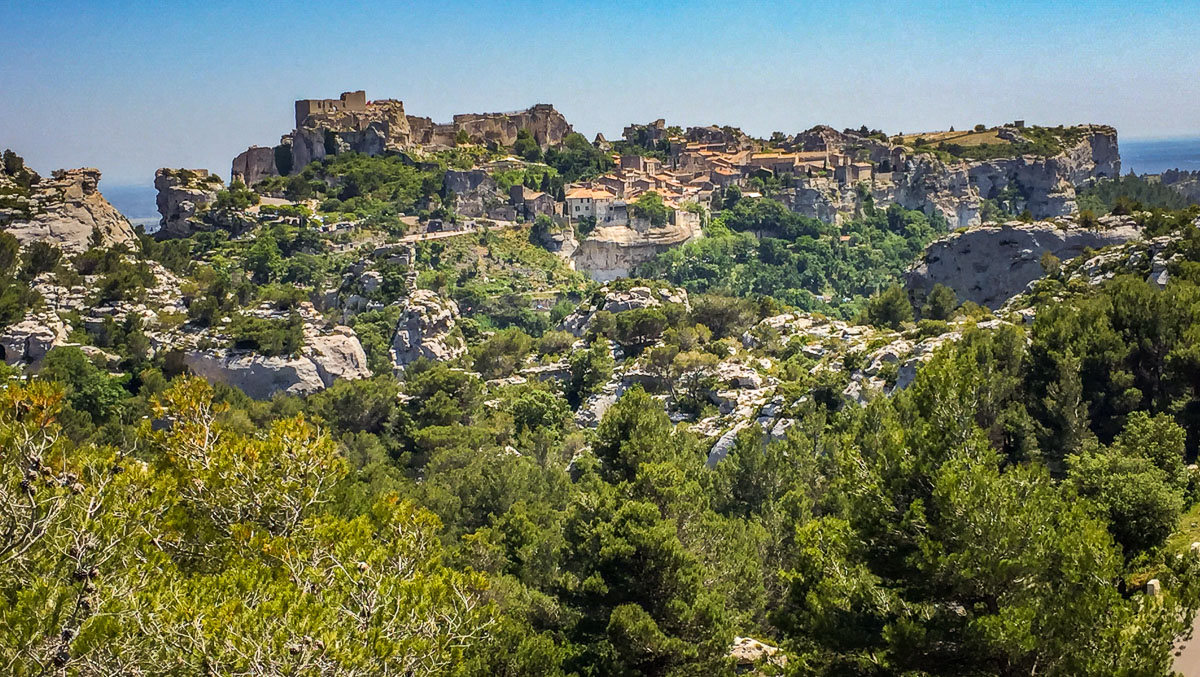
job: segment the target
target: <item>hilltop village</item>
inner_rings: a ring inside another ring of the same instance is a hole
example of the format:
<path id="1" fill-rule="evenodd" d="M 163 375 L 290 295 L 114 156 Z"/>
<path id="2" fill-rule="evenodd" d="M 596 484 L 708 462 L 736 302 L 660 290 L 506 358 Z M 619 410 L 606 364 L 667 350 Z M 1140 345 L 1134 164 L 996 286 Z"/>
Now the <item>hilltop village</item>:
<path id="1" fill-rule="evenodd" d="M 512 113 L 461 114 L 446 124 L 406 114 L 402 101 L 368 100 L 365 91 L 344 92 L 338 99 L 296 101 L 296 128 L 273 147 L 252 147 L 233 160 L 231 177 L 277 198 L 285 198 L 282 179 L 300 172 L 312 162 L 351 151 L 372 156 L 395 154 L 418 166 L 437 157 L 448 159 L 442 196 L 455 200 L 445 217 L 421 221 L 420 229 L 441 231 L 474 227 L 479 218 L 499 222 L 531 221 L 542 215 L 556 223 L 558 251 L 599 280 L 619 277 L 668 248 L 700 237 L 704 214 L 733 194 L 759 198 L 765 191 L 796 214 L 835 225 L 867 208 L 896 204 L 944 222 L 948 229 L 978 225 L 989 206 L 1041 220 L 1075 213 L 1075 188 L 1121 174 L 1115 129 L 1108 127 L 1039 128 L 1020 121 L 996 127 L 978 125 L 969 131 L 890 136 L 867 129 L 837 131 L 824 125 L 791 135 L 776 132 L 768 139 L 754 139 L 733 126 L 671 127 L 664 120 L 626 126 L 621 139 L 610 142 L 600 135 L 590 142 L 576 132 L 554 106 L 543 104 Z M 570 159 L 560 172 L 544 163 L 551 156 Z"/>

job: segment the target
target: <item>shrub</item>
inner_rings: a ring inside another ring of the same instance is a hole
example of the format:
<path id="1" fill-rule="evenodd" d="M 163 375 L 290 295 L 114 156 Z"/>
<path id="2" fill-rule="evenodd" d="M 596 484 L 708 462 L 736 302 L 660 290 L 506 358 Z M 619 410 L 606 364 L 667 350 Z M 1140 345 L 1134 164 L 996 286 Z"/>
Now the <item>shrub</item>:
<path id="1" fill-rule="evenodd" d="M 287 319 L 271 319 L 240 315 L 233 318 L 228 330 L 231 336 L 231 346 L 236 349 L 245 350 L 252 350 L 266 356 L 283 356 L 296 354 L 303 344 L 303 321 L 297 313 L 292 312 Z"/>

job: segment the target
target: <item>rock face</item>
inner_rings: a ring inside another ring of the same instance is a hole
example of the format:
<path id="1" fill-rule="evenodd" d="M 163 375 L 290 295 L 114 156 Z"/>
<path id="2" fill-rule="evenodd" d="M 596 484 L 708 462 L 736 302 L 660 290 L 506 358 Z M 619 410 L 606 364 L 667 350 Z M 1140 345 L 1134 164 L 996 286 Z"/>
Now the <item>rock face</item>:
<path id="1" fill-rule="evenodd" d="M 14 207 L 0 209 L 0 227 L 14 236 L 23 247 L 35 241 L 46 241 L 69 253 L 81 253 L 91 246 L 93 233 L 98 233 L 100 245 L 107 246 L 118 243 L 133 243 L 136 238 L 130 222 L 108 202 L 98 190 L 101 172 L 92 168 L 55 171 L 50 179 L 39 177 L 31 171 L 34 181 L 28 191 L 19 188 L 11 178 L 0 171 L 0 195 L 8 197 Z"/>
<path id="2" fill-rule="evenodd" d="M 310 114 L 299 125 L 292 134 L 292 172 L 298 172 L 311 162 L 322 159 L 331 152 L 354 151 L 369 155 L 378 155 L 391 150 L 404 150 L 412 145 L 411 129 L 402 102 L 393 100 L 372 101 L 363 111 L 347 110 L 336 110 Z"/>
<path id="3" fill-rule="evenodd" d="M 231 171 L 231 181 L 241 181 L 248 186 L 252 186 L 265 179 L 279 175 L 276 165 L 274 149 L 269 147 L 252 146 L 233 159 Z"/>
<path id="4" fill-rule="evenodd" d="M 216 200 L 217 192 L 224 187 L 221 178 L 203 169 L 174 169 L 162 168 L 157 171 L 154 184 L 157 191 L 156 204 L 161 217 L 160 229 L 155 235 L 159 237 L 186 237 L 201 229 L 197 215 L 206 209 L 208 205 Z"/>
<path id="5" fill-rule="evenodd" d="M 413 292 L 404 302 L 404 311 L 399 320 L 392 340 L 391 355 L 396 368 L 400 369 L 420 358 L 442 361 L 452 360 L 466 353 L 465 340 L 454 331 L 459 314 L 457 305 L 453 300 L 444 299 L 431 290 L 420 289 Z"/>
<path id="6" fill-rule="evenodd" d="M 907 284 L 911 297 L 921 302 L 935 284 L 942 284 L 955 290 L 960 300 L 969 300 L 993 309 L 998 308 L 1044 274 L 1040 259 L 1046 251 L 1063 261 L 1079 256 L 1088 247 L 1095 249 L 1136 239 L 1141 236 L 1141 231 L 1130 217 L 1104 217 L 1096 230 L 1082 228 L 1071 222 L 1008 223 L 974 228 L 939 239 L 927 247 L 924 257 L 907 274 Z"/>
<path id="7" fill-rule="evenodd" d="M 661 228 L 649 228 L 641 230 L 625 226 L 600 226 L 574 250 L 571 259 L 576 269 L 587 274 L 597 281 L 610 281 L 620 277 L 628 277 L 636 266 L 650 260 L 670 248 L 703 237 L 698 216 L 678 209 L 676 222 Z"/>
<path id="8" fill-rule="evenodd" d="M 0 359 L 10 365 L 36 363 L 55 346 L 66 342 L 67 332 L 61 320 L 53 312 L 40 315 L 30 315 L 18 323 L 5 328 L 0 335 Z"/>
<path id="9" fill-rule="evenodd" d="M 196 374 L 212 382 L 218 382 L 239 388 L 253 399 L 267 399 L 280 392 L 292 395 L 307 395 L 329 387 L 338 379 L 363 379 L 371 375 L 366 365 L 366 357 L 361 345 L 353 331 L 346 327 L 336 327 L 330 335 L 308 336 L 299 356 L 276 356 L 268 357 L 257 354 L 224 350 L 189 350 L 184 353 L 184 364 Z"/>
<path id="10" fill-rule="evenodd" d="M 871 181 L 854 186 L 843 185 L 827 176 L 798 177 L 794 187 L 781 192 L 780 197 L 793 211 L 828 222 L 835 222 L 862 208 L 868 194 L 876 206 L 894 204 L 945 218 L 951 229 L 979 225 L 982 200 L 1007 197 L 1018 210 L 1028 209 L 1036 220 L 1070 215 L 1076 211 L 1076 189 L 1097 179 L 1119 177 L 1120 165 L 1116 131 L 1109 126 L 1087 125 L 1076 129 L 1075 141 L 1052 158 L 1030 155 L 983 161 L 964 161 L 944 162 L 929 154 L 916 154 L 886 173 L 874 175 Z M 893 150 L 881 143 L 842 134 L 826 127 L 818 127 L 798 135 L 791 141 L 797 149 L 804 151 L 823 151 L 853 145 L 870 154 L 872 161 L 879 161 Z M 1015 139 L 1019 132 L 1005 129 Z"/>
<path id="11" fill-rule="evenodd" d="M 614 314 L 631 310 L 656 307 L 661 307 L 666 303 L 679 304 L 690 310 L 690 306 L 686 290 L 665 286 L 654 289 L 641 286 L 623 290 L 611 290 L 605 286 L 599 291 L 604 295 L 602 301 L 594 307 L 587 304 L 582 305 L 561 321 L 559 328 L 580 337 L 587 333 L 597 311 L 603 310 Z"/>
<path id="12" fill-rule="evenodd" d="M 486 217 L 502 220 L 512 220 L 515 216 L 515 212 L 500 192 L 494 179 L 484 170 L 446 170 L 444 182 L 445 189 L 455 195 L 455 210 L 458 214 L 469 217 Z"/>
<path id="13" fill-rule="evenodd" d="M 299 123 L 290 140 L 292 151 L 292 171 L 297 172 L 313 161 L 323 159 L 327 154 L 349 151 L 372 155 L 421 147 L 432 149 L 453 147 L 458 141 L 461 132 L 470 143 L 512 146 L 520 130 L 527 130 L 543 148 L 558 144 L 573 130 L 561 114 L 550 104 L 538 104 L 528 109 L 507 113 L 456 114 L 451 123 L 434 123 L 431 118 L 406 115 L 403 102 L 395 100 L 380 100 L 365 103 L 361 110 L 341 108 L 308 113 Z"/>

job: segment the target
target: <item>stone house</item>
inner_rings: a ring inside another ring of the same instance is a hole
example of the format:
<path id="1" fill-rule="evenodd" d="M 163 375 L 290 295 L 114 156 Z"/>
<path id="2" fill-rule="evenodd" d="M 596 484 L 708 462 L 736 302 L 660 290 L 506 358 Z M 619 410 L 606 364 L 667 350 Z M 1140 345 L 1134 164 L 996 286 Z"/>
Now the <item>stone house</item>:
<path id="1" fill-rule="evenodd" d="M 510 187 L 510 203 L 515 208 L 517 216 L 532 220 L 541 214 L 553 217 L 558 214 L 558 205 L 552 196 L 546 193 L 532 190 L 520 184 Z"/>
<path id="2" fill-rule="evenodd" d="M 577 187 L 567 191 L 565 196 L 567 212 L 566 216 L 571 219 L 577 219 L 583 217 L 591 217 L 596 219 L 597 223 L 603 223 L 609 216 L 609 211 L 616 198 L 614 194 L 605 190 L 586 187 Z"/>

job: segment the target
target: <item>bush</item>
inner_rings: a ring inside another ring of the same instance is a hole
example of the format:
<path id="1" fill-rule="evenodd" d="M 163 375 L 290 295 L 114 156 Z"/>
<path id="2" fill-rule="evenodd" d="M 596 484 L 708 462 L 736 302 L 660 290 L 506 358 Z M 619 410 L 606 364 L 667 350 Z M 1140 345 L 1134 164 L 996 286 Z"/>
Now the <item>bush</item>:
<path id="1" fill-rule="evenodd" d="M 292 312 L 287 319 L 271 319 L 240 315 L 234 317 L 228 329 L 231 336 L 231 347 L 241 350 L 252 350 L 266 356 L 287 356 L 296 354 L 303 345 L 303 321 L 297 313 Z"/>
<path id="2" fill-rule="evenodd" d="M 913 321 L 913 310 L 907 294 L 903 287 L 897 285 L 893 285 L 883 292 L 872 296 L 868 301 L 865 311 L 865 317 L 866 323 L 877 326 L 886 327 L 897 330 L 906 322 Z"/>

